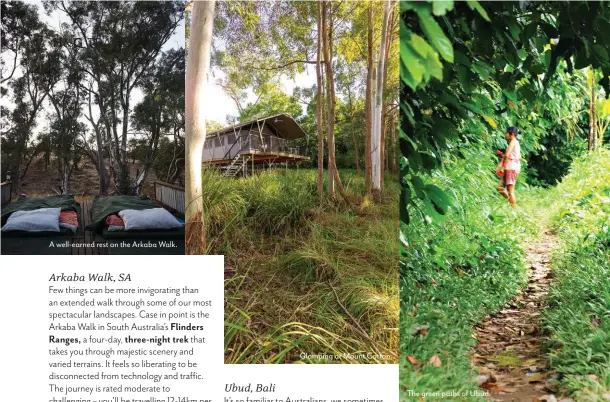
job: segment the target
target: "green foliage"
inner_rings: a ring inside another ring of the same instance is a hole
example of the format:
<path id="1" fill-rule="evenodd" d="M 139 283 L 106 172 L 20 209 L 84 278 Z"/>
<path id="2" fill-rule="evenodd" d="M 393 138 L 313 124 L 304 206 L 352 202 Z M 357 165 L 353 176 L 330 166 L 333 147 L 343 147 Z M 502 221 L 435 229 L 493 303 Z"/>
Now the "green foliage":
<path id="1" fill-rule="evenodd" d="M 355 211 L 342 204 L 326 205 L 323 210 L 316 205 L 316 170 L 282 171 L 277 170 L 243 179 L 231 179 L 204 171 L 204 202 L 207 212 L 207 222 L 224 222 L 210 238 L 215 242 L 211 251 L 225 254 L 226 265 L 237 267 L 237 275 L 225 281 L 225 354 L 227 363 L 289 363 L 296 362 L 319 363 L 393 363 L 398 345 L 398 287 L 395 261 L 398 252 L 396 199 L 400 189 L 395 179 L 387 177 L 382 199 L 375 204 L 360 198 L 361 204 Z M 355 200 L 364 187 L 363 180 L 352 171 L 340 170 L 349 197 Z M 370 350 L 374 347 L 388 358 L 376 356 L 366 360 L 349 357 L 353 353 Z M 339 360 L 326 358 L 316 359 L 311 354 L 332 354 L 340 356 Z M 222 239 L 218 240 L 218 230 L 222 231 Z"/>
<path id="2" fill-rule="evenodd" d="M 562 384 L 575 393 L 575 400 L 592 400 L 608 392 L 608 276 L 607 232 L 608 220 L 608 151 L 576 163 L 571 175 L 554 190 L 531 189 L 523 185 L 524 179 L 531 184 L 552 185 L 561 179 L 572 162 L 583 154 L 588 130 L 588 89 L 583 69 L 591 65 L 598 73 L 596 81 L 609 92 L 610 8 L 607 3 L 589 2 L 465 2 L 405 2 L 401 2 L 401 129 L 400 133 L 402 194 L 401 199 L 401 398 L 409 400 L 408 390 L 426 391 L 444 389 L 463 391 L 475 388 L 468 351 L 474 344 L 471 326 L 499 307 L 524 284 L 525 273 L 521 262 L 523 237 L 534 235 L 528 217 L 518 209 L 508 213 L 494 197 L 494 150 L 505 148 L 504 131 L 509 126 L 519 127 L 523 172 L 517 193 L 520 198 L 525 192 L 530 200 L 547 200 L 540 210 L 526 202 L 527 210 L 543 216 L 552 200 L 562 206 L 559 230 L 566 239 L 565 251 L 559 255 L 558 284 L 551 297 L 552 305 L 546 317 L 547 329 L 551 331 L 550 356 L 552 367 L 567 375 Z M 435 354 L 442 362 L 441 368 L 425 363 Z"/>
<path id="3" fill-rule="evenodd" d="M 487 2 L 483 5 L 476 2 L 420 2 L 402 1 L 401 5 L 402 17 L 400 24 L 401 52 L 401 121 L 400 144 L 402 153 L 401 170 L 404 190 L 401 202 L 401 219 L 407 223 L 416 202 L 423 201 L 433 205 L 432 200 L 419 190 L 421 176 L 441 167 L 448 154 L 458 152 L 454 147 L 477 143 L 498 146 L 494 138 L 500 138 L 506 126 L 518 126 L 523 135 L 522 150 L 526 159 L 532 155 L 545 157 L 546 148 L 540 143 L 543 138 L 569 138 L 583 134 L 581 119 L 586 95 L 581 91 L 582 78 L 575 70 L 591 65 L 600 71 L 599 81 L 606 89 L 610 84 L 610 61 L 607 56 L 610 39 L 605 33 L 610 24 L 610 8 L 606 3 L 590 2 L 557 3 L 553 2 Z M 556 164 L 564 168 L 574 154 L 568 152 Z M 542 183 L 553 183 L 557 176 L 542 179 Z M 554 168 L 543 163 L 535 167 L 539 172 L 541 168 Z"/>
<path id="4" fill-rule="evenodd" d="M 301 124 L 307 134 L 306 138 L 295 141 L 310 157 L 309 167 L 317 167 L 316 85 L 294 88 L 291 93 L 286 91 L 287 80 L 301 79 L 305 73 L 315 80 L 315 69 L 318 34 L 317 30 L 318 2 L 268 1 L 252 2 L 217 2 L 212 60 L 212 68 L 223 72 L 216 82 L 236 104 L 239 116 L 226 116 L 231 123 L 279 113 L 289 113 Z M 373 45 L 375 54 L 379 52 L 379 36 L 384 6 L 384 2 L 330 2 L 333 23 L 332 40 L 334 82 L 336 90 L 335 143 L 338 168 L 364 168 L 365 118 L 365 95 L 367 71 L 368 8 L 372 7 L 375 38 Z M 390 44 L 388 53 L 386 86 L 383 92 L 384 104 L 389 112 L 398 97 L 398 42 L 397 34 L 398 20 L 394 11 L 390 20 Z M 322 99 L 324 109 L 327 104 L 326 100 Z M 325 130 L 327 124 L 322 122 Z"/>
<path id="5" fill-rule="evenodd" d="M 274 171 L 272 170 L 244 179 L 243 185 L 244 191 L 244 197 L 248 206 L 249 216 L 253 224 L 267 234 L 280 233 L 285 230 L 302 228 L 303 220 L 308 210 L 316 206 L 316 173 L 308 170 L 307 174 L 293 170 L 285 171 L 280 170 Z"/>
<path id="6" fill-rule="evenodd" d="M 247 210 L 247 204 L 244 198 L 241 190 L 241 186 L 238 180 L 229 180 L 216 170 L 208 169 L 202 169 L 202 186 L 204 215 L 206 219 L 207 235 L 212 238 L 223 233 L 225 229 L 236 227 L 243 223 Z"/>
<path id="7" fill-rule="evenodd" d="M 471 327 L 491 312 L 496 311 L 525 283 L 525 272 L 522 259 L 524 254 L 519 244 L 522 236 L 532 234 L 532 223 L 524 213 L 512 209 L 494 191 L 496 180 L 491 173 L 494 164 L 483 151 L 466 151 L 466 161 L 454 157 L 447 161 L 447 169 L 435 172 L 430 183 L 421 182 L 424 187 L 433 185 L 449 189 L 451 203 L 442 219 L 434 219 L 430 225 L 417 220 L 408 225 L 402 224 L 401 272 L 400 291 L 401 312 L 400 377 L 401 400 L 415 400 L 407 391 L 455 390 L 464 392 L 476 389 L 475 373 L 471 368 L 469 349 L 474 346 Z M 435 354 L 442 360 L 441 368 L 425 364 Z M 425 202 L 419 200 L 414 208 L 425 210 Z M 408 362 L 409 355 L 422 364 Z M 469 401 L 477 399 L 471 396 L 462 400 Z"/>
<path id="8" fill-rule="evenodd" d="M 247 225 L 259 233 L 269 235 L 289 234 L 301 230 L 314 213 L 317 206 L 317 174 L 315 170 L 308 169 L 296 170 L 271 170 L 245 178 L 229 180 L 215 170 L 204 168 L 203 173 L 203 199 L 208 229 L 213 234 L 243 225 Z M 364 179 L 350 170 L 342 170 L 341 174 L 349 198 L 357 202 L 364 191 Z M 387 191 L 383 196 L 386 202 L 399 192 L 398 185 L 391 177 L 387 177 Z M 364 214 L 370 203 L 365 200 L 359 207 Z"/>
<path id="9" fill-rule="evenodd" d="M 599 400 L 610 392 L 610 317 L 608 309 L 610 305 L 610 222 L 610 153 L 607 149 L 576 161 L 568 175 L 555 190 L 557 201 L 553 216 L 555 229 L 561 239 L 561 244 L 552 260 L 556 282 L 552 287 L 544 318 L 545 328 L 551 334 L 547 342 L 549 361 L 552 368 L 563 375 L 562 384 L 573 396 L 575 400 Z"/>
<path id="10" fill-rule="evenodd" d="M 290 96 L 282 91 L 277 83 L 273 84 L 269 83 L 257 89 L 259 98 L 257 102 L 248 104 L 240 113 L 238 120 L 242 122 L 250 120 L 274 115 L 282 113 L 287 113 L 297 120 L 301 118 L 302 108 L 294 96 Z"/>
<path id="11" fill-rule="evenodd" d="M 184 149 L 184 144 L 178 141 L 174 142 L 170 141 L 167 137 L 162 137 L 159 142 L 157 153 L 153 161 L 153 167 L 156 176 L 159 180 L 171 183 L 177 182 L 181 185 L 184 185 L 184 178 L 183 178 L 185 158 Z"/>

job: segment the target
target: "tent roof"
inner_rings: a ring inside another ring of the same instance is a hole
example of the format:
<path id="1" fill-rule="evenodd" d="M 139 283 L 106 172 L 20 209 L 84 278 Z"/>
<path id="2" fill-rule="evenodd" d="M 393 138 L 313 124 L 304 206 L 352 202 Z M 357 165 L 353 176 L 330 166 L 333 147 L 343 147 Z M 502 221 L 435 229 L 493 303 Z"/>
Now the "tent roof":
<path id="1" fill-rule="evenodd" d="M 306 136 L 305 132 L 299 124 L 288 114 L 280 114 L 272 116 L 256 119 L 226 127 L 222 129 L 207 134 L 207 137 L 215 137 L 243 129 L 248 129 L 252 127 L 258 128 L 267 127 L 276 135 L 281 138 L 290 139 L 302 138 Z"/>

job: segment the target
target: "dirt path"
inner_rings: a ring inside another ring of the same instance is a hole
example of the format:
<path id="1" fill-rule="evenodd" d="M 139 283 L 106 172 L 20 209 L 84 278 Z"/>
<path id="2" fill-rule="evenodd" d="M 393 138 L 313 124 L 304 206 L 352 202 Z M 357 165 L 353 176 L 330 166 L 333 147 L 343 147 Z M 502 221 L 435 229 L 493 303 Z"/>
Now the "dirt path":
<path id="1" fill-rule="evenodd" d="M 490 392 L 489 401 L 550 402 L 562 401 L 559 397 L 553 395 L 554 389 L 549 382 L 555 375 L 547 371 L 547 362 L 541 349 L 542 341 L 539 319 L 545 304 L 552 278 L 550 263 L 550 255 L 557 238 L 554 234 L 545 229 L 538 240 L 528 245 L 526 260 L 528 271 L 528 284 L 518 296 L 506 304 L 503 310 L 489 316 L 474 329 L 478 342 L 474 350 L 473 364 L 479 371 L 479 385 Z"/>

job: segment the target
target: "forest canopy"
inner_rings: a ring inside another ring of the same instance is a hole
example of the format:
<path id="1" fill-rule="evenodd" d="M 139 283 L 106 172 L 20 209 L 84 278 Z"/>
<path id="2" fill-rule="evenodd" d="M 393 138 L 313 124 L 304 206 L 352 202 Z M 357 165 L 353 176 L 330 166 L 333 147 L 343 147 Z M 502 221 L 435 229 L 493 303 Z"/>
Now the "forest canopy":
<path id="1" fill-rule="evenodd" d="M 400 23 L 401 53 L 401 122 L 400 147 L 402 152 L 401 171 L 404 189 L 401 211 L 404 222 L 408 222 L 417 199 L 429 207 L 424 214 L 433 217 L 444 214 L 450 201 L 438 188 L 423 186 L 420 177 L 442 167 L 448 156 L 463 156 L 462 147 L 481 147 L 490 155 L 504 144 L 504 130 L 510 126 L 517 126 L 522 134 L 521 143 L 527 166 L 527 182 L 531 184 L 553 185 L 566 172 L 571 160 L 583 150 L 597 148 L 608 138 L 607 123 L 610 104 L 607 98 L 610 93 L 610 9 L 600 2 L 492 2 L 481 4 L 476 1 L 460 2 L 404 2 L 400 4 L 402 16 Z M 593 111 L 588 110 L 592 96 Z"/>
<path id="2" fill-rule="evenodd" d="M 178 32 L 183 20 L 184 3 L 175 1 L 159 2 L 112 2 L 44 1 L 41 6 L 19 1 L 2 2 L 2 70 L 3 120 L 2 143 L 3 178 L 10 174 L 14 192 L 20 192 L 22 181 L 33 159 L 42 157 L 59 172 L 59 193 L 68 194 L 72 174 L 81 160 L 95 167 L 99 180 L 98 193 L 139 194 L 152 168 L 160 177 L 171 182 L 180 181 L 184 163 L 183 117 L 184 111 L 184 50 L 167 42 Z"/>

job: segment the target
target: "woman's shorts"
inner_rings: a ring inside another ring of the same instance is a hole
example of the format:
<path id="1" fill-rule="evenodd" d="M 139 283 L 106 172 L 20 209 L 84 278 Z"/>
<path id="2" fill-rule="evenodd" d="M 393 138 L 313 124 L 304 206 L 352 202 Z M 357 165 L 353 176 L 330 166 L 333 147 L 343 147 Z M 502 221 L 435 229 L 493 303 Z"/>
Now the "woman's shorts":
<path id="1" fill-rule="evenodd" d="M 509 185 L 515 185 L 519 172 L 514 170 L 505 170 L 502 182 L 502 185 L 505 187 Z"/>

